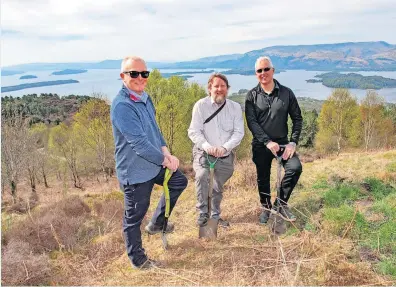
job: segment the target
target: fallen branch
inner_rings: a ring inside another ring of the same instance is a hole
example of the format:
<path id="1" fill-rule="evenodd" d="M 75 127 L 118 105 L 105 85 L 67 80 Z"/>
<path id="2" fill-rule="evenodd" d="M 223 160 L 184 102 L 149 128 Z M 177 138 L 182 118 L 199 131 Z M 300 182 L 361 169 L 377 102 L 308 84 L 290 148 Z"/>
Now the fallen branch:
<path id="1" fill-rule="evenodd" d="M 23 261 L 24 269 L 25 267 L 26 276 L 26 280 L 29 279 L 29 274 L 26 266 L 25 261 Z"/>

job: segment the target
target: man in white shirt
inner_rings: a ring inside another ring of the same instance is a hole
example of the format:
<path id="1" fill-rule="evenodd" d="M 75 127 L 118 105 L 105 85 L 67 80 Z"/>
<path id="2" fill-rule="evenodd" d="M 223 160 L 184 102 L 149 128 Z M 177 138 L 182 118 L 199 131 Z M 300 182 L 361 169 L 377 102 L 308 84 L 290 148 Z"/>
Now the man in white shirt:
<path id="1" fill-rule="evenodd" d="M 234 155 L 233 151 L 240 143 L 244 135 L 244 124 L 241 105 L 227 98 L 229 86 L 227 78 L 223 75 L 219 73 L 215 73 L 208 79 L 208 86 L 209 96 L 199 100 L 194 106 L 191 123 L 188 132 L 189 138 L 194 142 L 193 155 L 193 167 L 196 173 L 195 178 L 196 191 L 198 200 L 197 207 L 200 212 L 197 222 L 199 226 L 205 226 L 210 216 L 218 220 L 219 226 L 228 227 L 229 223 L 220 217 L 221 210 L 220 205 L 223 195 L 223 187 L 226 181 L 232 176 L 234 169 Z M 209 173 L 209 167 L 208 158 L 212 162 L 218 158 L 215 167 L 214 174 L 214 184 L 212 198 L 211 211 L 208 211 Z M 219 109 L 221 109 L 214 117 L 210 117 Z"/>

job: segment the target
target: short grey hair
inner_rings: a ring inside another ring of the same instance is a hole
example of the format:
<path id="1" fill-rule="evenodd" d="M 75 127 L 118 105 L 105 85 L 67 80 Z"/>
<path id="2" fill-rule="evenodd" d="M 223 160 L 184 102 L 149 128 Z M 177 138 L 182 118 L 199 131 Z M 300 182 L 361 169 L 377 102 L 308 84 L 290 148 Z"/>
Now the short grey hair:
<path id="1" fill-rule="evenodd" d="M 141 58 L 137 56 L 128 56 L 124 58 L 121 64 L 121 73 L 125 71 L 124 68 L 125 70 L 125 65 L 130 61 L 139 61 L 143 63 L 147 66 L 145 61 Z"/>
<path id="2" fill-rule="evenodd" d="M 255 66 L 255 70 L 257 70 L 257 67 L 260 62 L 264 61 L 268 61 L 270 66 L 270 68 L 274 68 L 273 64 L 270 58 L 271 57 L 265 56 L 261 56 L 263 57 L 259 57 L 256 61 Z"/>

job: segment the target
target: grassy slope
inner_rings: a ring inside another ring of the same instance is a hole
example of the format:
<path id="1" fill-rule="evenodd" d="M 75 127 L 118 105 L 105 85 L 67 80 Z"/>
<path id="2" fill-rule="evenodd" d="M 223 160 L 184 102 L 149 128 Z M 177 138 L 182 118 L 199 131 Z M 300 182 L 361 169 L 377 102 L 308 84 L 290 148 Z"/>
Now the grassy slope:
<path id="1" fill-rule="evenodd" d="M 222 205 L 223 217 L 231 221 L 231 229 L 219 229 L 218 241 L 212 242 L 197 239 L 198 231 L 196 226 L 195 195 L 192 180 L 180 199 L 170 220 L 176 223 L 176 231 L 168 237 L 170 248 L 166 252 L 162 249 L 160 236 L 143 237 L 143 244 L 150 257 L 163 262 L 167 267 L 148 271 L 133 270 L 124 251 L 120 225 L 116 225 L 111 231 L 99 233 L 90 244 L 71 253 L 55 251 L 51 264 L 57 268 L 51 283 L 58 284 L 105 285 L 303 285 L 395 285 L 396 273 L 394 269 L 395 251 L 390 230 L 396 226 L 394 210 L 396 206 L 395 189 L 388 186 L 391 194 L 387 196 L 372 194 L 354 183 L 361 183 L 366 177 L 377 177 L 395 185 L 396 171 L 396 150 L 366 154 L 343 154 L 339 157 L 327 158 L 304 164 L 302 177 L 291 199 L 293 206 L 298 208 L 299 220 L 280 238 L 272 237 L 268 227 L 259 225 L 257 221 L 260 210 L 255 183 L 255 169 L 250 161 L 239 163 L 233 176 L 227 185 Z M 115 182 L 99 194 L 93 185 L 85 191 L 84 201 L 93 207 L 93 200 L 106 204 L 118 186 Z M 152 214 L 161 192 L 158 186 L 153 193 L 148 217 Z M 95 245 L 97 256 L 102 256 L 99 263 L 85 251 Z M 372 238 L 370 230 L 378 230 L 378 238 Z M 336 194 L 346 194 L 341 199 Z M 274 164 L 272 176 L 276 175 Z M 108 221 L 115 221 L 109 215 Z"/>

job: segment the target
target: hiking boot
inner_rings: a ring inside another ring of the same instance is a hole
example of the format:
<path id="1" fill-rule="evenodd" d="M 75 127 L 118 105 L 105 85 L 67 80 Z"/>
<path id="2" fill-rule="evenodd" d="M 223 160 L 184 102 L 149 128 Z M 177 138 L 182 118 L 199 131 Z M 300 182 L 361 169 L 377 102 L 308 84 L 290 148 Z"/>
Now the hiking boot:
<path id="1" fill-rule="evenodd" d="M 218 221 L 218 225 L 225 228 L 230 227 L 230 223 L 228 221 L 224 220 L 221 218 L 219 218 Z"/>
<path id="2" fill-rule="evenodd" d="M 152 235 L 163 232 L 162 231 L 163 227 L 158 225 L 154 224 L 150 221 L 146 227 L 145 226 L 145 231 L 151 235 Z M 170 222 L 168 222 L 165 232 L 166 233 L 170 233 L 174 231 L 174 224 Z"/>
<path id="3" fill-rule="evenodd" d="M 198 226 L 202 227 L 206 225 L 209 218 L 209 215 L 206 213 L 201 213 L 199 216 L 198 220 L 197 221 Z"/>
<path id="4" fill-rule="evenodd" d="M 147 259 L 144 263 L 138 266 L 134 265 L 132 265 L 134 269 L 144 270 L 148 270 L 149 269 L 161 267 L 161 264 L 159 262 L 149 259 Z"/>
<path id="5" fill-rule="evenodd" d="M 262 224 L 266 224 L 268 221 L 271 213 L 270 209 L 264 208 L 262 212 L 259 217 L 259 223 Z"/>
<path id="6" fill-rule="evenodd" d="M 297 220 L 296 216 L 292 213 L 287 205 L 281 205 L 279 206 L 275 205 L 271 211 L 274 214 L 278 215 L 288 222 L 293 222 Z"/>

